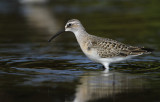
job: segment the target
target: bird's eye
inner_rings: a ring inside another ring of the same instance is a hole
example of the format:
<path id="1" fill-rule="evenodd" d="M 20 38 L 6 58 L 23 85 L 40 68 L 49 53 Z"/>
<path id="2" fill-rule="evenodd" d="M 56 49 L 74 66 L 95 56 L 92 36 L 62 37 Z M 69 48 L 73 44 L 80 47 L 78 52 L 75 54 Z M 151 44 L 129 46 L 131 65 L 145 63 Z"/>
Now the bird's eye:
<path id="1" fill-rule="evenodd" d="M 66 26 L 69 27 L 73 24 L 70 23 Z"/>

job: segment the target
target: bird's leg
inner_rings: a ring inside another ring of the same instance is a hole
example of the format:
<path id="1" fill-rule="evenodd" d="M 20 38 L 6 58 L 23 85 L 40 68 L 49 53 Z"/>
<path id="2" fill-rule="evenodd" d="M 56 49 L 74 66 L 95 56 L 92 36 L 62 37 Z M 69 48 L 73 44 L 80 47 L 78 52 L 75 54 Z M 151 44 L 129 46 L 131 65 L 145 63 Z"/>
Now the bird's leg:
<path id="1" fill-rule="evenodd" d="M 109 72 L 109 63 L 104 63 L 103 66 L 104 64 L 105 70 L 103 71 L 108 72 Z"/>
<path id="2" fill-rule="evenodd" d="M 104 63 L 106 64 L 103 64 L 106 69 L 109 69 L 109 63 Z"/>

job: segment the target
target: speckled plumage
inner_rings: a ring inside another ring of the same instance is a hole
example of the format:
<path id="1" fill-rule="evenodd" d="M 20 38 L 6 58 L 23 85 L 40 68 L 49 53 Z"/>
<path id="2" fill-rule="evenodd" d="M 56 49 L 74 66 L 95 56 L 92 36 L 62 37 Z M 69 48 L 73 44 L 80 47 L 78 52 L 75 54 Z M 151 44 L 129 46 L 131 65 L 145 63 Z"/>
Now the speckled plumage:
<path id="1" fill-rule="evenodd" d="M 139 47 L 137 47 L 126 45 L 117 41 L 111 39 L 99 37 L 92 35 L 87 33 L 85 29 L 82 25 L 79 20 L 75 19 L 72 19 L 68 21 L 65 27 L 65 31 L 70 31 L 74 33 L 79 44 L 82 50 L 87 57 L 92 60 L 98 63 L 100 63 L 104 65 L 107 69 L 108 71 L 109 65 L 109 64 L 115 62 L 123 60 L 136 56 L 144 54 L 148 54 L 152 52 L 152 49 L 148 49 Z M 58 32 L 58 34 L 52 37 L 51 39 L 60 34 Z M 50 39 L 49 41 L 51 41 Z"/>
<path id="2" fill-rule="evenodd" d="M 97 37 L 93 35 L 86 35 L 87 39 L 88 50 L 97 49 L 97 54 L 102 58 L 108 58 L 108 57 L 110 58 L 119 56 L 120 57 L 125 57 L 131 55 L 140 55 L 146 53 L 151 53 L 149 52 L 148 52 L 142 48 L 138 47 L 131 46 L 127 45 L 124 44 L 111 39 L 105 38 Z"/>

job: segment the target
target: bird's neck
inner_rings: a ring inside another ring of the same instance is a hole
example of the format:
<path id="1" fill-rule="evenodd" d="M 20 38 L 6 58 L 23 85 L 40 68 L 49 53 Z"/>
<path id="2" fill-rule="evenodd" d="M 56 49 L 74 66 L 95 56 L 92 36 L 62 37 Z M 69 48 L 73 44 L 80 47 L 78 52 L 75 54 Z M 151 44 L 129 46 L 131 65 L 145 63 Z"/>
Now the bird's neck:
<path id="1" fill-rule="evenodd" d="M 85 39 L 87 35 L 90 35 L 84 30 L 79 30 L 75 32 L 74 33 L 79 44 L 81 43 L 79 42 L 81 42 Z"/>
<path id="2" fill-rule="evenodd" d="M 84 37 L 88 34 L 85 30 L 77 30 L 79 31 L 75 31 L 74 33 L 77 39 L 80 39 Z"/>

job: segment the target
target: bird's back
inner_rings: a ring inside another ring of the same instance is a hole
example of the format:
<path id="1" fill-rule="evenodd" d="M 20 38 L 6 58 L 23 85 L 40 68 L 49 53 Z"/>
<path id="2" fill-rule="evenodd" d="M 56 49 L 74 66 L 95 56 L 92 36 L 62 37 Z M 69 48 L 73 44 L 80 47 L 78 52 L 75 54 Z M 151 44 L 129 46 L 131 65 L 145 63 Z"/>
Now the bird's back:
<path id="1" fill-rule="evenodd" d="M 126 45 L 117 41 L 111 39 L 99 37 L 92 35 L 88 35 L 87 42 L 88 50 L 96 49 L 97 50 L 97 54 L 102 58 L 107 58 L 109 57 L 110 58 L 119 56 L 117 57 L 126 57 L 131 55 L 134 56 L 145 54 L 151 53 L 152 51 L 152 49 L 143 48 L 141 47 L 137 47 Z"/>

